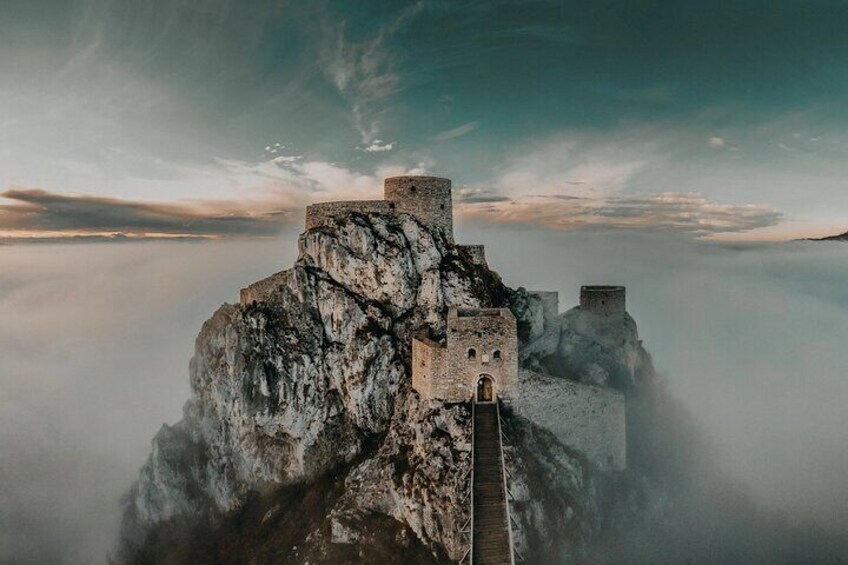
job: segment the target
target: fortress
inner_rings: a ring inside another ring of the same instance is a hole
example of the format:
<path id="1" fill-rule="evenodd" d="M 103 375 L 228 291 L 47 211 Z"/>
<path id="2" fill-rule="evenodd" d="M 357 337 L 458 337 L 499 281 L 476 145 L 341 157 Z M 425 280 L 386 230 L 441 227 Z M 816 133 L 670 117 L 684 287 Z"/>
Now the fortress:
<path id="1" fill-rule="evenodd" d="M 490 403 L 500 400 L 523 410 L 532 410 L 538 420 L 557 433 L 567 444 L 579 449 L 600 465 L 617 469 L 625 468 L 624 397 L 618 392 L 565 379 L 540 375 L 519 369 L 520 358 L 544 342 L 554 341 L 554 349 L 559 339 L 559 295 L 553 291 L 531 291 L 530 295 L 540 302 L 545 335 L 519 349 L 516 318 L 508 308 L 473 308 L 450 306 L 446 321 L 446 335 L 437 341 L 429 328 L 422 328 L 412 337 L 412 388 L 424 399 L 432 401 Z M 450 179 L 425 176 L 399 176 L 385 179 L 383 200 L 338 201 L 312 204 L 306 208 L 305 228 L 312 230 L 330 226 L 354 213 L 388 215 L 409 214 L 450 245 L 462 249 L 472 263 L 486 265 L 484 245 L 457 245 L 454 240 Z M 582 286 L 580 293 L 580 310 L 592 314 L 600 321 L 614 321 L 625 317 L 625 288 L 620 286 Z M 240 290 L 242 306 L 263 301 L 281 286 L 298 287 L 296 270 L 285 270 Z"/>

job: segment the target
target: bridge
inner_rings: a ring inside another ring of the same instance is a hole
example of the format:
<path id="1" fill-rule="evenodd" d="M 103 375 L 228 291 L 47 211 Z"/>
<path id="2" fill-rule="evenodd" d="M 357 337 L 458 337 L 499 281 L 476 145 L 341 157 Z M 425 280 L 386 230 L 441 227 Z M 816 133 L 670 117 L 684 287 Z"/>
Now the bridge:
<path id="1" fill-rule="evenodd" d="M 514 565 L 513 550 L 503 453 L 499 409 L 496 402 L 482 402 L 473 404 L 473 434 L 472 441 L 473 461 L 471 475 L 471 517 L 470 524 L 471 542 L 468 554 L 469 562 L 474 565 Z"/>

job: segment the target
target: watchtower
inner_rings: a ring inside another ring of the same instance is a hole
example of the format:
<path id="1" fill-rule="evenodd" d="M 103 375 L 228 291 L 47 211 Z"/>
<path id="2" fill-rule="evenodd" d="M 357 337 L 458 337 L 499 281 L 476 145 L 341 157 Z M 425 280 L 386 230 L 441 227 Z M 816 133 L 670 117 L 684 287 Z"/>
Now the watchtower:
<path id="1" fill-rule="evenodd" d="M 580 294 L 580 309 L 605 317 L 622 317 L 626 310 L 626 290 L 624 286 L 582 286 Z"/>
<path id="2" fill-rule="evenodd" d="M 450 243 L 454 242 L 453 236 L 451 180 L 445 178 L 425 176 L 397 176 L 384 179 L 384 199 L 394 205 L 395 212 L 411 214 L 425 224 L 440 231 Z"/>

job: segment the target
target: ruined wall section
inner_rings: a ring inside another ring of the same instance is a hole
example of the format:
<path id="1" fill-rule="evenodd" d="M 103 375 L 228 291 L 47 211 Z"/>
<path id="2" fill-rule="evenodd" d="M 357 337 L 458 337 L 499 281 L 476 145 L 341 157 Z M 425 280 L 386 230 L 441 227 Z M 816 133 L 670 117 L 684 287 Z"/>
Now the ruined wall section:
<path id="1" fill-rule="evenodd" d="M 397 212 L 410 214 L 414 216 L 426 225 L 441 232 L 450 243 L 454 243 L 452 213 L 451 181 L 445 178 L 422 176 L 400 176 L 384 179 L 384 197 L 386 201 L 394 204 Z"/>
<path id="2" fill-rule="evenodd" d="M 424 399 L 434 399 L 434 384 L 444 379 L 446 370 L 445 357 L 446 350 L 444 346 L 430 339 L 425 335 L 416 335 L 412 341 L 412 386 Z"/>
<path id="3" fill-rule="evenodd" d="M 626 310 L 626 289 L 622 286 L 582 286 L 580 294 L 580 306 L 581 310 L 588 311 L 604 317 L 623 317 Z"/>
<path id="4" fill-rule="evenodd" d="M 394 205 L 384 200 L 359 200 L 357 201 L 341 201 L 317 203 L 307 206 L 305 224 L 306 230 L 329 225 L 351 213 L 369 213 L 390 214 L 394 212 Z"/>
<path id="5" fill-rule="evenodd" d="M 447 320 L 448 329 L 445 376 L 433 388 L 434 397 L 454 402 L 467 401 L 473 396 L 479 376 L 485 374 L 493 378 L 495 396 L 507 398 L 517 385 L 518 373 L 518 349 L 516 321 L 509 309 L 477 309 L 451 308 Z M 471 349 L 475 350 L 473 356 L 468 356 Z"/>
<path id="6" fill-rule="evenodd" d="M 247 306 L 255 302 L 257 303 L 265 301 L 269 297 L 279 291 L 280 288 L 285 287 L 294 288 L 296 274 L 294 269 L 287 269 L 260 280 L 240 290 L 240 305 Z"/>
<path id="7" fill-rule="evenodd" d="M 523 370 L 519 387 L 511 397 L 510 404 L 515 411 L 538 425 L 551 431 L 562 444 L 580 451 L 593 463 L 602 469 L 613 470 L 622 470 L 626 468 L 626 428 L 624 395 L 613 389 L 580 383 Z"/>

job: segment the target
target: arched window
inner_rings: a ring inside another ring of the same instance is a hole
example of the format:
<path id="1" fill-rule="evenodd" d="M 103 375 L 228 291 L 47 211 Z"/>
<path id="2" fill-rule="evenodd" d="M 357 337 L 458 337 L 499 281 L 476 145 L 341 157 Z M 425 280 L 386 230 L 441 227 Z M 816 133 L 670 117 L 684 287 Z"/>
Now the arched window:
<path id="1" fill-rule="evenodd" d="M 493 353 L 493 359 L 498 360 L 502 359 L 501 358 L 501 351 L 496 349 Z"/>
<path id="2" fill-rule="evenodd" d="M 468 359 L 476 359 L 476 349 L 474 348 L 469 348 L 467 352 L 467 355 Z"/>

